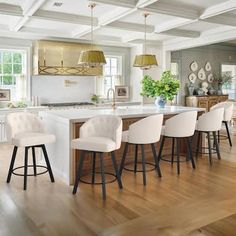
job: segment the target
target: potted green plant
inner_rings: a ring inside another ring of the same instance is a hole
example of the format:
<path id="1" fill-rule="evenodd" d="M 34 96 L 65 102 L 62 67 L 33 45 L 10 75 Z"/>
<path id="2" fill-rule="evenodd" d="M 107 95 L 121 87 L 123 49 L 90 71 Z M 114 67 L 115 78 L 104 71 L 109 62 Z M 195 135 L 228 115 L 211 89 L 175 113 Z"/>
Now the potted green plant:
<path id="1" fill-rule="evenodd" d="M 224 72 L 221 74 L 222 73 L 218 73 L 214 74 L 214 78 L 213 83 L 214 81 L 217 85 L 217 94 L 220 95 L 222 94 L 222 87 L 224 86 L 226 87 L 231 85 L 232 83 L 233 76 L 229 73 L 231 72 Z"/>
<path id="2" fill-rule="evenodd" d="M 161 106 L 159 107 L 164 107 L 167 101 L 167 100 L 172 101 L 177 94 L 180 86 L 180 82 L 170 73 L 172 72 L 168 70 L 164 72 L 163 72 L 160 80 L 153 80 L 150 76 L 146 75 L 141 82 L 142 84 L 142 90 L 141 95 L 143 96 L 156 98 L 155 100 L 155 104 Z"/>

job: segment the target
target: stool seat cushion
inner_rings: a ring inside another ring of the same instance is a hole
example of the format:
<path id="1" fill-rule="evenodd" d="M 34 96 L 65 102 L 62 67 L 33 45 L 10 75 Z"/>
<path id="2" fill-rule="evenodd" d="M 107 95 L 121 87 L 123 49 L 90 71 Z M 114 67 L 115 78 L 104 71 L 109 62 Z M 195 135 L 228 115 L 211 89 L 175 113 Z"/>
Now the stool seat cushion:
<path id="1" fill-rule="evenodd" d="M 104 137 L 82 137 L 84 138 L 73 139 L 71 145 L 72 148 L 75 149 L 91 151 L 98 152 L 110 152 L 116 150 L 116 144 L 112 139 Z"/>
<path id="2" fill-rule="evenodd" d="M 122 142 L 128 142 L 129 140 L 129 131 L 127 130 L 125 131 L 123 131 L 122 134 Z"/>
<path id="3" fill-rule="evenodd" d="M 55 142 L 56 139 L 54 135 L 45 133 L 33 132 L 22 132 L 24 133 L 19 133 L 15 135 L 12 139 L 12 144 L 16 146 L 26 147 L 29 146 L 33 146 L 38 145 L 51 143 Z"/>

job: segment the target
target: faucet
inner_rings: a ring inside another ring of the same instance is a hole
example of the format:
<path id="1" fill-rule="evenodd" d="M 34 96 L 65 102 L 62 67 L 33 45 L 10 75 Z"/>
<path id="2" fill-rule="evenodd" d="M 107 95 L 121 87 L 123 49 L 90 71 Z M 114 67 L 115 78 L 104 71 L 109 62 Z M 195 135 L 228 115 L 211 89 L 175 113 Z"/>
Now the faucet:
<path id="1" fill-rule="evenodd" d="M 115 99 L 115 90 L 113 88 L 109 88 L 111 89 L 108 89 L 107 94 L 107 99 L 109 99 L 110 92 L 112 92 L 113 95 L 112 100 L 112 108 L 115 109 L 116 108 Z"/>

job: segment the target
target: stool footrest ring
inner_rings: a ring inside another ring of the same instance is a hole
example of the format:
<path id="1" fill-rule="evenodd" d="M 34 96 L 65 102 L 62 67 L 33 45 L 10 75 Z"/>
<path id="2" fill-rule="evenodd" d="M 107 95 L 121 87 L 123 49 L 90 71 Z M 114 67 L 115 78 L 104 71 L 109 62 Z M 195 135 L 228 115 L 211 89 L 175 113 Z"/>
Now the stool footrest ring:
<path id="1" fill-rule="evenodd" d="M 83 177 L 88 176 L 92 176 L 92 173 L 89 174 L 87 174 L 80 177 L 80 182 L 84 183 L 85 184 L 97 185 L 101 185 L 103 183 L 101 182 L 96 182 L 96 180 L 93 184 L 92 181 L 88 181 L 83 179 Z M 106 184 L 115 182 L 117 178 L 115 174 L 113 173 L 108 172 L 104 172 L 105 175 L 113 176 L 115 178 L 113 178 L 109 181 L 105 181 Z M 95 174 L 101 174 L 101 173 L 100 171 L 96 171 Z"/>
<path id="2" fill-rule="evenodd" d="M 170 157 L 171 158 L 172 154 L 166 154 L 162 155 L 160 159 L 163 161 L 170 162 L 172 162 L 171 159 L 164 158 L 162 157 Z M 178 162 L 186 162 L 190 161 L 190 158 L 189 158 L 182 154 L 181 156 L 180 154 L 180 158 L 184 158 L 186 160 L 181 160 Z M 176 161 L 174 158 L 173 163 L 177 163 L 177 159 Z M 177 157 L 176 153 L 175 155 L 174 153 L 174 157 Z"/>
<path id="3" fill-rule="evenodd" d="M 146 165 L 154 166 L 150 169 L 147 169 L 146 172 L 148 172 L 152 171 L 156 169 L 156 165 L 153 163 L 149 162 L 145 162 L 145 166 Z M 127 171 L 134 172 L 134 168 L 129 168 L 125 166 L 133 164 L 134 166 L 134 162 L 132 163 L 126 164 L 124 167 L 125 170 Z M 143 172 L 143 170 L 138 170 L 138 168 L 136 172 Z M 137 164 L 142 164 L 142 162 L 140 161 L 138 161 Z"/>
<path id="4" fill-rule="evenodd" d="M 43 168 L 47 170 L 37 173 L 36 175 L 32 174 L 27 174 L 27 176 L 36 176 L 44 174 L 48 172 L 48 168 L 45 166 L 40 165 L 36 165 L 36 168 Z M 17 170 L 25 168 L 25 166 L 20 166 L 18 167 L 17 167 L 12 170 L 12 174 L 16 175 L 17 176 L 24 176 L 24 174 L 20 174 L 15 172 Z M 33 165 L 27 165 L 27 168 L 30 168 L 28 167 L 32 168 L 35 166 Z"/>

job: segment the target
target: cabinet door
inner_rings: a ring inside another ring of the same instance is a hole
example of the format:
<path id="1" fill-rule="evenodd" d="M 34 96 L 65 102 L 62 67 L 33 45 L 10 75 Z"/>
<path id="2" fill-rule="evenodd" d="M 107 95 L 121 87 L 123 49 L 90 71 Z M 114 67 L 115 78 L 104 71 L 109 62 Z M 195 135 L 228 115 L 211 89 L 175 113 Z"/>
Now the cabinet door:
<path id="1" fill-rule="evenodd" d="M 209 110 L 208 105 L 208 99 L 206 98 L 198 98 L 198 107 L 203 108 L 207 109 L 205 110 L 208 111 Z"/>
<path id="2" fill-rule="evenodd" d="M 209 109 L 213 106 L 217 104 L 219 102 L 217 97 L 212 97 L 214 98 L 209 98 Z"/>

